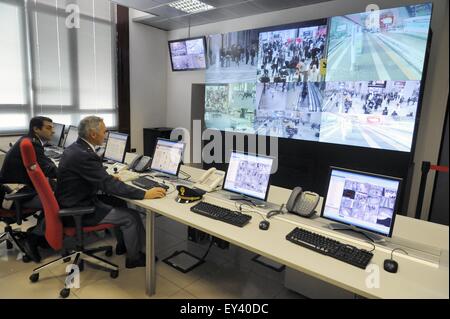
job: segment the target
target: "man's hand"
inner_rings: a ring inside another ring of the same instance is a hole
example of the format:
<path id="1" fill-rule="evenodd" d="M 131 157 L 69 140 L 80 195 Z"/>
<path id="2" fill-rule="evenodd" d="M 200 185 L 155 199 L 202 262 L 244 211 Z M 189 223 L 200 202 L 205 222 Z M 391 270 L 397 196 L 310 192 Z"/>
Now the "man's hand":
<path id="1" fill-rule="evenodd" d="M 166 190 L 163 188 L 159 187 L 155 187 L 146 191 L 144 199 L 152 199 L 161 198 L 165 196 L 166 194 Z"/>

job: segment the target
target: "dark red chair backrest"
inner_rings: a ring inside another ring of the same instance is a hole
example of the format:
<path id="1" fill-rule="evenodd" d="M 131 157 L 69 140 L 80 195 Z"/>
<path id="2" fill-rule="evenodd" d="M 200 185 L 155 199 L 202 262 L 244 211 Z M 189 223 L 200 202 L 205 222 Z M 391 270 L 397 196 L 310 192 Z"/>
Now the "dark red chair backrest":
<path id="1" fill-rule="evenodd" d="M 50 246 L 55 250 L 60 250 L 63 246 L 63 226 L 59 216 L 59 206 L 55 197 L 52 189 L 47 179 L 36 160 L 36 154 L 30 138 L 23 138 L 20 144 L 21 157 L 24 165 L 43 206 L 45 221 L 45 237 Z"/>

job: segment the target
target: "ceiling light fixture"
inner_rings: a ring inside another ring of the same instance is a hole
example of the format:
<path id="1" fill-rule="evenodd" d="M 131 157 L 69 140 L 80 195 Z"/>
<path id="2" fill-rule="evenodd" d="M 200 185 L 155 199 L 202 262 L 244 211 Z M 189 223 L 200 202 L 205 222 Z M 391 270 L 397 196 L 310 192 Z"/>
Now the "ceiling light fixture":
<path id="1" fill-rule="evenodd" d="M 197 0 L 179 0 L 181 1 L 172 2 L 167 5 L 178 10 L 191 14 L 210 10 L 215 8 L 215 7 L 202 2 Z"/>

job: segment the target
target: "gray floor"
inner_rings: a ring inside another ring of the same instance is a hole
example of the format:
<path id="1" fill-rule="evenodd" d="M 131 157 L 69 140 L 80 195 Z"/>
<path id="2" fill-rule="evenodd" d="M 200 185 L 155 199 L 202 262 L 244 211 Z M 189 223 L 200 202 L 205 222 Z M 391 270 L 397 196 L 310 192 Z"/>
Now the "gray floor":
<path id="1" fill-rule="evenodd" d="M 283 287 L 284 272 L 277 272 L 252 261 L 254 254 L 243 249 L 233 246 L 226 250 L 213 246 L 204 264 L 190 272 L 185 274 L 174 269 L 161 261 L 177 250 L 186 250 L 198 256 L 202 256 L 206 251 L 208 243 L 200 245 L 186 240 L 188 227 L 161 216 L 156 218 L 156 251 L 160 260 L 157 264 L 157 282 L 156 295 L 152 298 L 177 298 L 181 299 L 202 298 L 301 298 L 303 297 Z M 59 298 L 59 292 L 64 286 L 66 265 L 62 265 L 42 273 L 38 283 L 31 283 L 28 278 L 32 270 L 40 264 L 32 263 L 23 263 L 16 250 L 7 250 L 4 242 L 0 247 L 0 298 Z M 118 279 L 111 279 L 108 273 L 94 269 L 87 264 L 80 278 L 80 288 L 71 289 L 70 298 L 147 298 L 144 285 L 145 268 L 125 269 L 125 256 L 114 256 L 110 258 L 105 258 L 119 265 L 120 273 Z M 90 238 L 91 246 L 95 247 L 104 244 L 115 244 L 115 240 L 108 235 L 100 234 Z M 54 252 L 40 250 L 43 257 L 41 265 L 58 257 Z M 28 225 L 22 225 L 22 229 L 26 229 L 33 223 L 28 221 Z M 1 233 L 4 225 L 0 225 Z"/>

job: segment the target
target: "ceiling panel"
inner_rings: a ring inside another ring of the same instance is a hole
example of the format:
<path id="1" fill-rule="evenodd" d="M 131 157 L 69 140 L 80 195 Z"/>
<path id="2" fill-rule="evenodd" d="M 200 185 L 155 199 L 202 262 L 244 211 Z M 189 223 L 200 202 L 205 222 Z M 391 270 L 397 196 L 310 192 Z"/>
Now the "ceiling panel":
<path id="1" fill-rule="evenodd" d="M 240 17 L 247 16 L 249 16 L 266 12 L 267 11 L 262 8 L 258 6 L 257 6 L 251 2 L 244 2 L 246 3 L 241 3 L 236 5 L 227 7 L 227 9 L 231 11 L 232 13 L 236 14 Z"/>
<path id="2" fill-rule="evenodd" d="M 151 18 L 143 18 L 135 19 L 135 21 L 144 23 L 165 30 L 173 30 L 189 26 L 205 24 L 248 16 L 285 9 L 307 5 L 320 2 L 332 1 L 330 0 L 201 0 L 215 7 L 216 9 L 190 15 L 190 23 L 189 16 L 184 12 L 170 7 L 166 4 L 176 0 L 112 0 L 112 1 L 128 7 L 147 12 L 156 16 Z"/>
<path id="3" fill-rule="evenodd" d="M 147 9 L 146 12 L 162 17 L 168 18 L 175 17 L 182 15 L 186 15 L 186 13 L 184 12 L 165 5 L 166 6 L 162 6 L 150 9 Z"/>
<path id="4" fill-rule="evenodd" d="M 201 13 L 202 16 L 206 18 L 212 22 L 222 21 L 225 20 L 234 19 L 240 17 L 239 15 L 233 12 L 227 8 L 220 8 L 218 9 L 206 11 Z"/>

